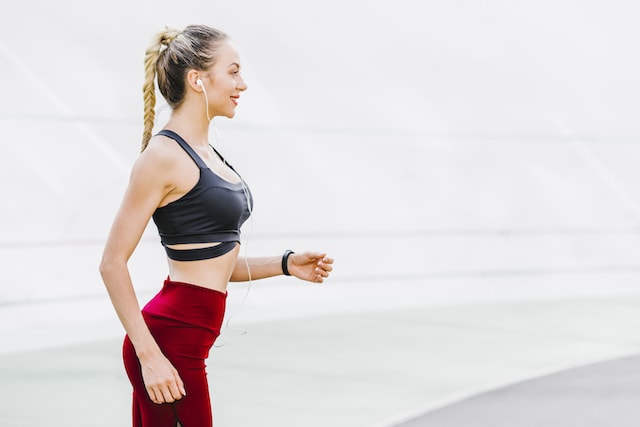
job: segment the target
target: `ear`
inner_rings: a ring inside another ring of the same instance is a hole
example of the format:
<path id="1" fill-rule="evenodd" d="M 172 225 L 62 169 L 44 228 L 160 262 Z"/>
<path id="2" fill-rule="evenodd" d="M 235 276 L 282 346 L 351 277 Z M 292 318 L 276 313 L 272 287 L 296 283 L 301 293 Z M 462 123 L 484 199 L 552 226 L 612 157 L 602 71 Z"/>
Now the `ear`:
<path id="1" fill-rule="evenodd" d="M 186 78 L 187 80 L 187 85 L 193 90 L 197 92 L 202 92 L 203 88 L 202 87 L 198 82 L 202 77 L 202 73 L 196 70 L 192 69 L 187 72 Z"/>

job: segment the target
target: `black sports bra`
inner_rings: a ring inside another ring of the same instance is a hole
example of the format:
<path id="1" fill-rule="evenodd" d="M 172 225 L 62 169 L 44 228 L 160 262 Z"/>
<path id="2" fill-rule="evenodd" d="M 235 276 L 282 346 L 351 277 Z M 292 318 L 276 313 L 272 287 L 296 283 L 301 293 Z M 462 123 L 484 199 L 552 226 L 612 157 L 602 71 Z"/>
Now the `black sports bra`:
<path id="1" fill-rule="evenodd" d="M 194 161 L 200 170 L 200 177 L 195 186 L 180 198 L 162 207 L 157 208 L 153 215 L 153 219 L 157 227 L 163 245 L 169 258 L 181 261 L 190 261 L 214 258 L 231 251 L 240 241 L 240 228 L 250 215 L 253 199 L 248 188 L 242 179 L 239 183 L 232 183 L 223 179 L 212 171 L 182 137 L 170 130 L 161 130 L 158 134 L 174 139 Z M 209 247 L 190 249 L 171 249 L 166 245 L 197 243 L 219 243 Z M 214 148 L 217 155 L 235 172 L 235 171 Z"/>

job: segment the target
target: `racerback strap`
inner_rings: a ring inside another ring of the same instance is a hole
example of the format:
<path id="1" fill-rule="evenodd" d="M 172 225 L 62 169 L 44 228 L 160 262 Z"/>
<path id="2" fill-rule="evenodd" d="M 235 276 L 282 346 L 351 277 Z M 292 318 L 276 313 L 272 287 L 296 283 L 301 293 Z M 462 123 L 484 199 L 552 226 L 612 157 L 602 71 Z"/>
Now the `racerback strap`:
<path id="1" fill-rule="evenodd" d="M 180 136 L 176 133 L 170 130 L 164 129 L 158 132 L 159 135 L 163 135 L 175 140 L 187 153 L 200 168 L 208 168 L 208 167 L 187 142 Z"/>
<path id="2" fill-rule="evenodd" d="M 209 168 L 206 164 L 201 158 L 183 138 L 176 133 L 170 130 L 162 129 L 156 134 L 166 136 L 175 140 L 189 155 L 200 168 Z M 227 162 L 225 158 L 211 145 L 210 146 L 211 148 L 222 161 L 224 163 L 235 172 L 237 173 L 233 166 Z"/>

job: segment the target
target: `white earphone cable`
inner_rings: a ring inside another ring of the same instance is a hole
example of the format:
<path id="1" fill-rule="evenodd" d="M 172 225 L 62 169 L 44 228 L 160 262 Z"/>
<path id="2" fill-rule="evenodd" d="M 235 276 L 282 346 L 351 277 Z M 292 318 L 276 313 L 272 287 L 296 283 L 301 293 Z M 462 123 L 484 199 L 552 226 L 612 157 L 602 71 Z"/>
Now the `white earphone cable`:
<path id="1" fill-rule="evenodd" d="M 202 88 L 205 99 L 205 105 L 208 122 L 209 122 L 213 121 L 209 114 L 208 98 L 206 90 L 204 85 L 201 79 L 198 79 L 197 82 L 200 86 Z M 219 135 L 219 132 L 217 132 L 217 128 L 214 127 L 216 130 L 217 135 Z"/>
<path id="2" fill-rule="evenodd" d="M 244 306 L 252 287 L 252 279 L 250 267 L 248 259 L 248 252 L 250 239 L 253 232 L 253 205 L 249 190 L 243 178 L 232 168 L 230 166 L 224 157 L 223 162 L 234 171 L 240 180 L 240 181 L 247 205 L 247 208 L 249 212 L 249 228 L 247 236 L 242 245 L 244 253 L 244 264 L 247 270 L 248 284 L 247 289 L 241 301 L 238 309 L 227 317 L 224 326 L 227 330 L 234 330 L 239 332 L 238 337 L 248 333 L 247 329 L 229 326 L 231 321 L 241 310 Z M 222 136 L 213 121 L 213 126 L 217 141 L 217 142 L 221 142 Z M 227 343 L 214 344 L 215 347 L 221 347 L 227 344 Z"/>

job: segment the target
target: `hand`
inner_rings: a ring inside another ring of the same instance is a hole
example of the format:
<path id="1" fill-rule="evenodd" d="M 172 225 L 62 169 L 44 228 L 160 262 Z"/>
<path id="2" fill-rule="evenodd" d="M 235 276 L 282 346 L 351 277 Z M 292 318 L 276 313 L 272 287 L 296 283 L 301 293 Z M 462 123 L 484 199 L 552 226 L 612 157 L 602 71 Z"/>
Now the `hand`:
<path id="1" fill-rule="evenodd" d="M 306 252 L 298 254 L 296 253 L 289 255 L 287 268 L 290 274 L 300 279 L 316 283 L 322 283 L 329 275 L 333 268 L 332 265 L 334 261 L 323 253 L 311 252 Z"/>
<path id="2" fill-rule="evenodd" d="M 143 380 L 147 391 L 151 400 L 156 404 L 169 403 L 179 400 L 186 395 L 184 385 L 177 371 L 164 355 L 160 355 L 151 360 L 141 363 Z"/>

